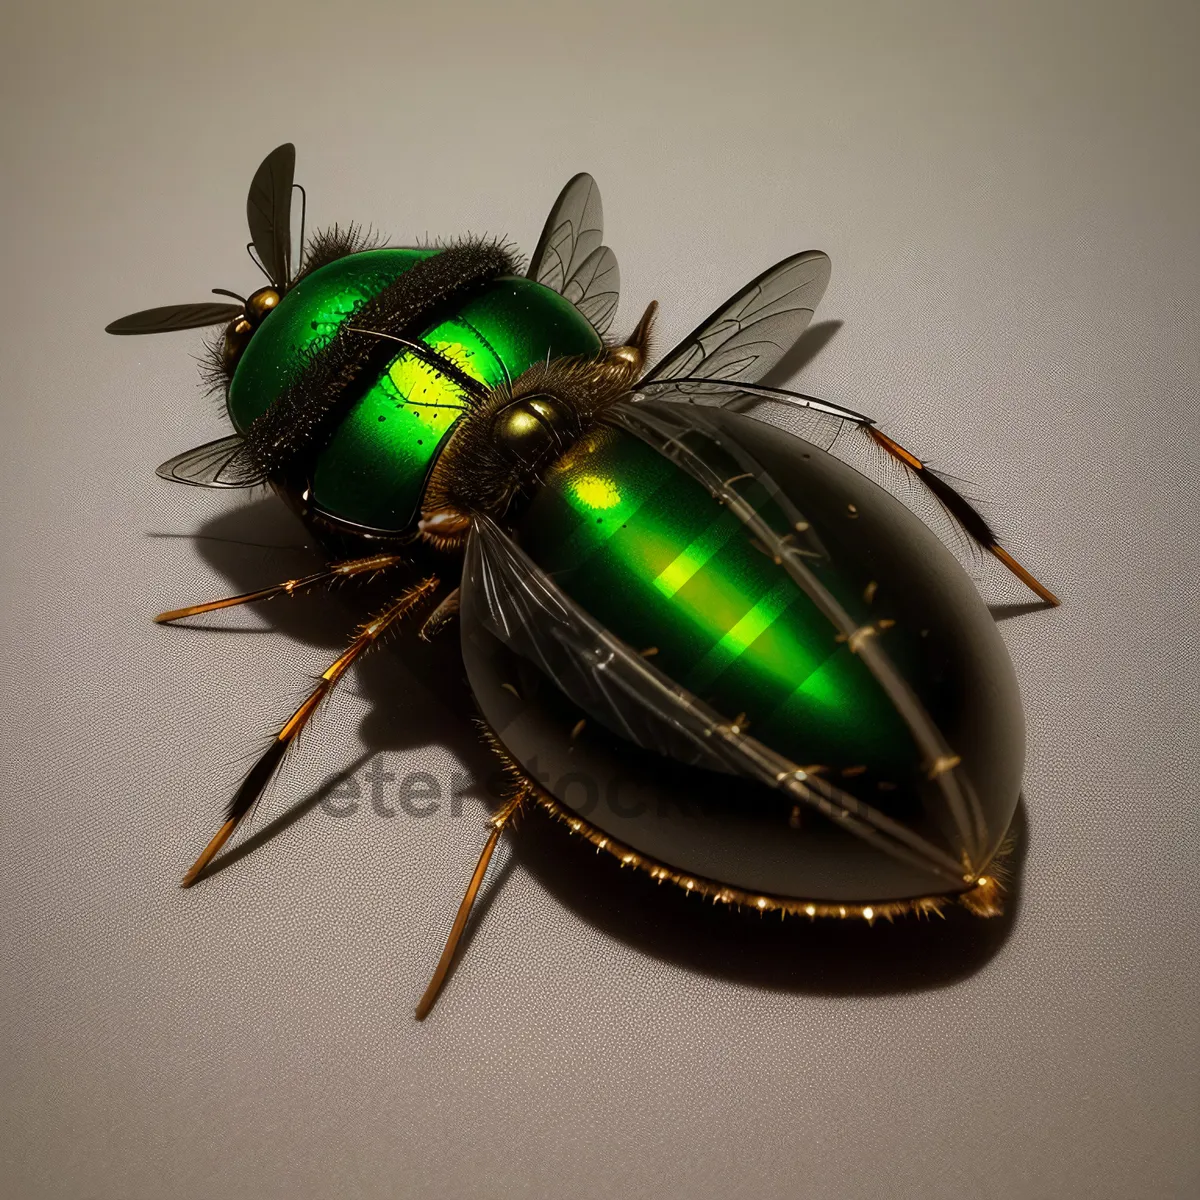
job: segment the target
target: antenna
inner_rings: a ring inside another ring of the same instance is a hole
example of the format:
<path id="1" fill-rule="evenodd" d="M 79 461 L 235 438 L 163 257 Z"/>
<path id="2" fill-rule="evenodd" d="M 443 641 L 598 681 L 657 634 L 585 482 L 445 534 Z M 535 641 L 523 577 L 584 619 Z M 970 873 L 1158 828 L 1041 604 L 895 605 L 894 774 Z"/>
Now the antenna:
<path id="1" fill-rule="evenodd" d="M 466 374 L 447 359 L 423 343 L 413 341 L 397 335 L 347 325 L 342 328 L 348 332 L 358 333 L 384 340 L 389 340 L 404 346 L 426 363 L 449 378 L 477 402 L 483 401 L 487 395 L 488 389 L 477 380 Z"/>

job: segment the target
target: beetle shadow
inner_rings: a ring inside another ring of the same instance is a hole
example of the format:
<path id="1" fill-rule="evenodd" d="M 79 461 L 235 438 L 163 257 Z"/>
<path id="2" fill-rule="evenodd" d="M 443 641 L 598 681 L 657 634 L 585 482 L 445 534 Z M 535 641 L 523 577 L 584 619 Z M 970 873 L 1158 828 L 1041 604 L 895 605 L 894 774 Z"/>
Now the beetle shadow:
<path id="1" fill-rule="evenodd" d="M 1019 916 L 1021 871 L 1029 839 L 1023 799 L 1014 818 L 1007 911 L 1003 916 L 984 921 L 951 904 L 942 918 L 908 917 L 873 923 L 736 913 L 629 870 L 537 812 L 523 821 L 508 864 L 485 885 L 463 947 L 481 926 L 505 878 L 517 863 L 589 925 L 645 954 L 695 972 L 771 990 L 830 995 L 901 993 L 950 985 L 978 971 L 1004 945 Z M 360 732 L 366 750 L 360 758 L 214 861 L 205 874 L 215 874 L 250 854 L 305 815 L 376 753 L 413 751 L 441 744 L 480 782 L 472 794 L 490 804 L 496 800 L 497 761 L 474 733 L 475 711 L 453 629 L 430 643 L 411 636 L 360 661 L 352 687 L 369 702 Z M 154 534 L 149 536 L 190 538 L 206 563 L 229 582 L 229 592 L 245 591 L 317 569 L 324 561 L 298 520 L 271 496 L 213 518 L 194 535 Z M 257 606 L 251 619 L 242 608 L 210 615 L 189 627 L 236 636 L 266 630 L 340 654 L 355 626 L 397 594 L 409 577 L 397 573 L 335 591 L 281 597 Z M 465 880 L 447 880 L 448 912 Z M 481 846 L 485 830 L 466 824 L 466 836 L 477 834 Z M 175 626 L 173 632 L 186 637 L 188 626 Z"/>
<path id="2" fill-rule="evenodd" d="M 1029 839 L 1024 799 L 1020 800 L 1010 831 L 1011 847 L 1005 856 L 1006 906 L 1002 916 L 982 920 L 953 903 L 939 916 L 901 916 L 893 922 L 825 919 L 738 911 L 706 901 L 679 888 L 655 882 L 642 872 L 623 869 L 617 860 L 578 838 L 566 838 L 546 820 L 530 822 L 517 839 L 516 857 L 555 896 L 600 931 L 658 959 L 699 973 L 772 990 L 828 995 L 881 995 L 925 990 L 951 985 L 979 971 L 1006 942 L 1019 916 L 1021 876 Z"/>
<path id="3" fill-rule="evenodd" d="M 810 363 L 839 331 L 844 323 L 840 320 L 826 320 L 810 325 L 776 363 L 757 382 L 764 386 L 782 388 L 794 387 L 794 376 Z"/>
<path id="4" fill-rule="evenodd" d="M 357 661 L 355 675 L 341 686 L 365 697 L 371 705 L 360 730 L 369 752 L 413 750 L 440 743 L 463 758 L 465 765 L 483 777 L 494 760 L 474 736 L 470 722 L 477 714 L 471 702 L 457 640 L 449 633 L 428 642 L 411 635 L 419 625 L 417 621 L 404 623 L 399 635 Z M 344 650 L 355 630 L 424 573 L 398 567 L 368 580 L 348 580 L 339 585 L 220 611 L 163 627 L 175 636 L 220 635 L 232 637 L 279 632 L 297 643 L 328 650 L 330 661 Z M 194 534 L 150 533 L 151 538 L 189 538 L 207 565 L 227 580 L 229 593 L 239 593 L 317 571 L 328 562 L 299 520 L 271 495 L 211 519 Z M 286 716 L 291 693 L 277 705 L 281 722 Z M 180 603 L 203 601 L 207 596 L 179 597 Z"/>
<path id="5" fill-rule="evenodd" d="M 1004 621 L 1015 617 L 1037 612 L 1047 612 L 1052 610 L 1055 606 L 1046 601 L 1036 600 L 1031 602 L 1002 604 L 998 603 L 988 605 L 989 611 L 996 622 Z"/>

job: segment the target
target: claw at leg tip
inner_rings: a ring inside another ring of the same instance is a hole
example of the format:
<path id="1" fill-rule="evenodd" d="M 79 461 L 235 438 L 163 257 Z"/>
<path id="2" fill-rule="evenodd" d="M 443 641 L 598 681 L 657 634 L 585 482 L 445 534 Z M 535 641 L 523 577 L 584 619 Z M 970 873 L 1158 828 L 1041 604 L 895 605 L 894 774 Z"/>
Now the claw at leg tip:
<path id="1" fill-rule="evenodd" d="M 202 855 L 192 866 L 187 872 L 181 881 L 180 886 L 183 889 L 189 889 L 196 883 L 207 866 L 211 856 Z"/>
<path id="2" fill-rule="evenodd" d="M 189 888 L 196 882 L 231 835 L 236 827 L 240 818 L 232 817 L 227 819 L 185 875 L 181 883 L 181 888 Z"/>

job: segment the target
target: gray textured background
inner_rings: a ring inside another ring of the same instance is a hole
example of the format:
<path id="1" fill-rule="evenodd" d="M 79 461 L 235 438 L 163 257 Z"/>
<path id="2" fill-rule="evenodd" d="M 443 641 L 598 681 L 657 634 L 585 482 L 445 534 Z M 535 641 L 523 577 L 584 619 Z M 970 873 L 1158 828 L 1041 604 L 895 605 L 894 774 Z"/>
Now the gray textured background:
<path id="1" fill-rule="evenodd" d="M 2 158 L 3 803 L 0 807 L 0 1193 L 16 1197 L 612 1196 L 715 1197 L 1179 1197 L 1197 1195 L 1196 578 L 1200 103 L 1197 5 L 1078 3 L 571 5 L 69 4 L 4 5 Z M 824 247 L 836 264 L 822 316 L 845 323 L 801 377 L 806 388 L 884 417 L 915 450 L 972 481 L 1026 563 L 1062 594 L 1063 608 L 1002 622 L 1028 705 L 1027 847 L 1019 899 L 1007 921 L 833 931 L 706 917 L 530 824 L 499 876 L 466 957 L 427 1024 L 411 1017 L 480 844 L 485 787 L 428 818 L 332 817 L 310 800 L 348 768 L 484 779 L 491 768 L 464 727 L 453 652 L 394 648 L 370 661 L 321 718 L 256 822 L 274 836 L 188 894 L 176 888 L 252 750 L 341 643 L 359 602 L 351 592 L 215 619 L 239 633 L 159 630 L 147 618 L 162 607 L 281 577 L 309 561 L 279 508 L 166 485 L 151 470 L 164 457 L 226 428 L 194 383 L 195 335 L 117 341 L 100 330 L 124 311 L 255 284 L 242 248 L 244 190 L 262 154 L 294 139 L 314 221 L 367 220 L 399 239 L 473 229 L 509 233 L 529 252 L 557 187 L 577 169 L 597 175 L 624 277 L 623 327 L 652 296 L 662 300 L 664 345 L 755 272 L 797 248 Z"/>

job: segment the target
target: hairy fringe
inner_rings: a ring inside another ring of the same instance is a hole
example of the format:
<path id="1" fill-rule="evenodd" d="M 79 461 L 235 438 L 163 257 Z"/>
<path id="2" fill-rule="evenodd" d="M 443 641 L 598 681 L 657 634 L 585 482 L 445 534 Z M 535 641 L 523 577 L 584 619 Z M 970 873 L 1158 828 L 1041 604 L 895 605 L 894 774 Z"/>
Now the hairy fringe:
<path id="1" fill-rule="evenodd" d="M 658 883 L 666 882 L 718 905 L 759 912 L 778 912 L 781 917 L 796 916 L 866 920 L 869 925 L 880 919 L 891 922 L 900 917 L 943 917 L 946 909 L 956 903 L 980 918 L 1001 915 L 1007 867 L 1002 859 L 1011 853 L 1014 839 L 1007 839 L 975 886 L 962 893 L 926 896 L 874 904 L 834 903 L 751 892 L 680 871 L 646 855 L 613 838 L 565 806 L 527 775 L 485 720 L 476 721 L 486 745 L 498 756 L 512 785 L 512 794 L 523 787 L 542 812 L 614 859 L 622 866 L 645 872 Z"/>
<path id="2" fill-rule="evenodd" d="M 514 272 L 514 260 L 501 242 L 462 241 L 413 266 L 372 299 L 360 305 L 330 340 L 309 350 L 299 374 L 267 410 L 247 429 L 246 440 L 251 458 L 264 473 L 271 474 L 287 467 L 314 445 L 353 396 L 358 382 L 371 368 L 380 369 L 395 353 L 394 345 L 348 328 L 402 337 L 415 337 L 441 314 L 493 279 Z"/>
<path id="3" fill-rule="evenodd" d="M 499 252 L 506 257 L 510 268 L 505 273 L 512 275 L 524 275 L 527 264 L 516 242 L 506 237 L 497 235 L 475 235 L 468 233 L 450 237 L 422 238 L 413 245 L 417 249 L 457 250 L 467 247 L 482 247 Z"/>
<path id="4" fill-rule="evenodd" d="M 503 512 L 518 492 L 542 481 L 529 469 L 518 464 L 492 434 L 493 421 L 498 411 L 509 402 L 529 396 L 550 395 L 561 401 L 578 423 L 573 442 L 581 442 L 591 433 L 600 414 L 627 393 L 628 383 L 621 371 L 594 357 L 570 357 L 534 364 L 514 381 L 490 389 L 482 400 L 470 404 L 431 471 L 422 503 L 426 513 L 446 508 L 466 513 L 478 511 Z"/>
<path id="5" fill-rule="evenodd" d="M 224 395 L 232 381 L 233 369 L 227 364 L 223 352 L 224 332 L 205 339 L 198 362 L 202 386 L 206 395 Z"/>
<path id="6" fill-rule="evenodd" d="M 302 264 L 294 282 L 299 282 L 313 272 L 331 263 L 354 254 L 379 248 L 384 245 L 386 240 L 369 227 L 352 222 L 345 227 L 335 224 L 329 228 L 316 230 L 304 248 Z"/>

